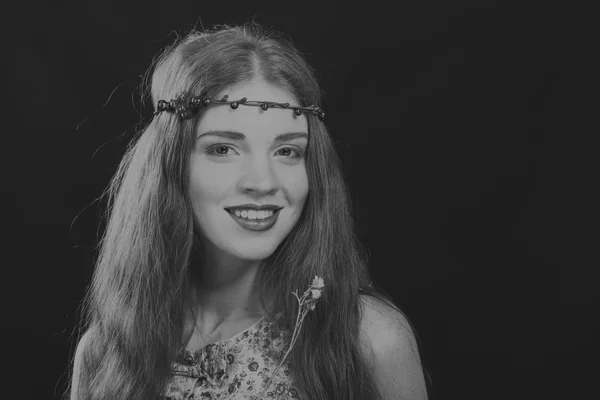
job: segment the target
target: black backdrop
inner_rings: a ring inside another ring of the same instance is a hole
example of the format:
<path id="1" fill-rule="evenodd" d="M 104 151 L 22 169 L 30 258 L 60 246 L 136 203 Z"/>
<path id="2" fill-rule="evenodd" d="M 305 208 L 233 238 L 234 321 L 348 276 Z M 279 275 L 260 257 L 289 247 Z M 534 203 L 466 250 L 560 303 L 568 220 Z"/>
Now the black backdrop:
<path id="1" fill-rule="evenodd" d="M 591 9 L 573 3 L 423 0 L 402 2 L 367 2 L 359 6 L 321 2 L 120 2 L 90 1 L 11 4 L 20 9 L 2 17 L 13 28 L 4 34 L 6 120 L 10 121 L 3 137 L 3 197 L 9 222 L 16 224 L 4 246 L 9 259 L 6 271 L 23 273 L 19 280 L 6 280 L 11 330 L 23 341 L 12 370 L 25 384 L 7 386 L 8 393 L 20 393 L 19 398 L 57 398 L 67 384 L 67 367 L 74 350 L 72 332 L 79 303 L 90 280 L 96 255 L 94 248 L 103 227 L 96 198 L 100 196 L 134 132 L 134 125 L 151 117 L 151 104 L 140 104 L 139 84 L 154 54 L 190 28 L 255 21 L 287 33 L 306 54 L 325 90 L 324 109 L 350 184 L 359 234 L 369 251 L 374 279 L 398 302 L 414 324 L 421 340 L 421 355 L 435 387 L 430 399 L 582 398 L 591 392 L 598 370 L 594 365 L 597 310 L 591 306 L 598 297 L 593 272 L 600 264 L 597 255 L 600 194 L 598 182 L 599 123 L 597 22 Z"/>

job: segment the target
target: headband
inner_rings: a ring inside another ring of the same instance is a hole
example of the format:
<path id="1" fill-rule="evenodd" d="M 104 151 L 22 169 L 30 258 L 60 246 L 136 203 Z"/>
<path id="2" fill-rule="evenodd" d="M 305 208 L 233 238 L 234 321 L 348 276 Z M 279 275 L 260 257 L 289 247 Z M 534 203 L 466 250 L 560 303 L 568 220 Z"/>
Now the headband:
<path id="1" fill-rule="evenodd" d="M 239 105 L 250 106 L 258 106 L 265 111 L 271 108 L 276 108 L 293 109 L 295 114 L 299 116 L 306 112 L 318 116 L 320 120 L 324 119 L 325 113 L 318 107 L 313 106 L 307 107 L 291 106 L 290 103 L 283 103 L 260 101 L 250 101 L 245 97 L 239 100 L 232 101 L 228 101 L 228 94 L 219 100 L 212 100 L 206 97 L 194 96 L 190 98 L 185 92 L 174 99 L 169 101 L 161 100 L 158 101 L 157 108 L 154 114 L 155 116 L 164 111 L 177 114 L 182 121 L 193 117 L 196 112 L 203 107 L 218 104 L 229 104 L 232 109 L 237 109 Z"/>

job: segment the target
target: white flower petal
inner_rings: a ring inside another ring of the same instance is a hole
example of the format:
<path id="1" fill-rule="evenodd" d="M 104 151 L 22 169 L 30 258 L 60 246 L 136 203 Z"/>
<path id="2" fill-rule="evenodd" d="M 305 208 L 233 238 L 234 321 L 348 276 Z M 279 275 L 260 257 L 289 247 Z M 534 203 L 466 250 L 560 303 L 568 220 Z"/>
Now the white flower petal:
<path id="1" fill-rule="evenodd" d="M 324 283 L 323 279 L 317 276 L 316 275 L 312 283 L 312 286 L 316 288 L 320 288 L 324 287 Z"/>

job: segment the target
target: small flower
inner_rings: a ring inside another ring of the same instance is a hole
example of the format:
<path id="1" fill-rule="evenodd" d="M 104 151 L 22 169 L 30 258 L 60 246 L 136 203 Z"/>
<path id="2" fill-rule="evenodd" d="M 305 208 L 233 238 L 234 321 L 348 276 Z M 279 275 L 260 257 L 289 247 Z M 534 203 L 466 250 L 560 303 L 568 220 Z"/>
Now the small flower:
<path id="1" fill-rule="evenodd" d="M 302 326 L 304 319 L 308 312 L 315 309 L 317 300 L 321 297 L 321 290 L 324 286 L 324 280 L 316 275 L 313 282 L 300 298 L 296 292 L 291 293 L 297 298 L 299 304 L 298 313 L 294 329 L 288 350 L 279 364 L 273 372 L 267 382 L 267 384 L 257 396 L 251 399 L 258 399 L 265 392 L 272 382 L 275 375 L 282 366 L 293 347 L 298 336 L 298 333 Z M 280 390 L 279 385 L 275 390 Z"/>
<path id="2" fill-rule="evenodd" d="M 319 289 L 324 287 L 324 283 L 323 279 L 317 276 L 316 275 L 313 281 L 312 286 L 318 289 Z"/>

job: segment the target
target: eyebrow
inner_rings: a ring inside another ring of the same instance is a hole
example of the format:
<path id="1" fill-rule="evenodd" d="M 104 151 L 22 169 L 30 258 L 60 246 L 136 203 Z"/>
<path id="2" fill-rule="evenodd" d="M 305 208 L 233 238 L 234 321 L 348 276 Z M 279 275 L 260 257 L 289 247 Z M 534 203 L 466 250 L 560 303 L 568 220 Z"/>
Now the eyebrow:
<path id="1" fill-rule="evenodd" d="M 212 136 L 234 140 L 242 141 L 246 139 L 246 137 L 243 133 L 235 131 L 225 130 L 210 130 L 199 135 L 196 139 L 197 140 L 203 137 Z M 274 141 L 277 142 L 289 141 L 294 139 L 303 138 L 308 139 L 308 134 L 305 132 L 288 132 L 277 135 Z"/>

